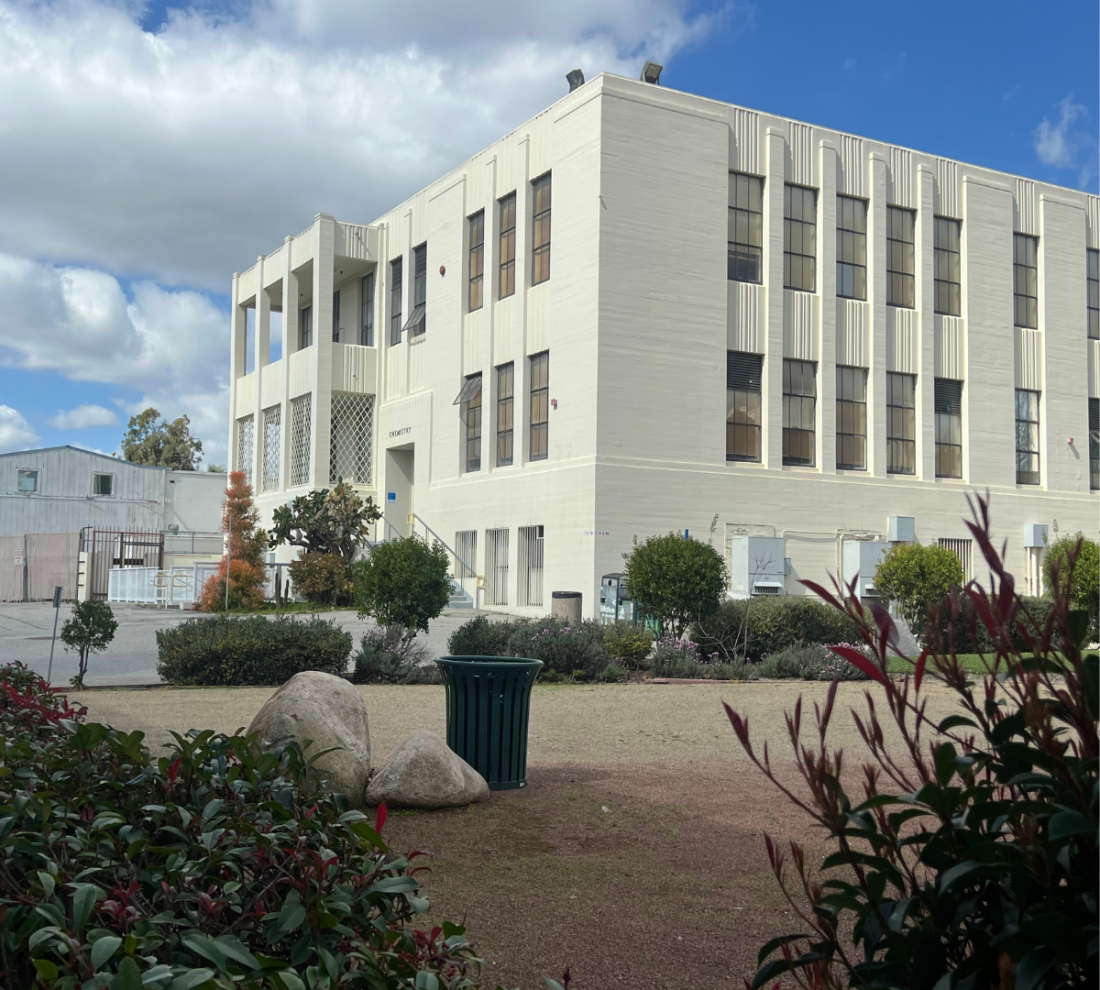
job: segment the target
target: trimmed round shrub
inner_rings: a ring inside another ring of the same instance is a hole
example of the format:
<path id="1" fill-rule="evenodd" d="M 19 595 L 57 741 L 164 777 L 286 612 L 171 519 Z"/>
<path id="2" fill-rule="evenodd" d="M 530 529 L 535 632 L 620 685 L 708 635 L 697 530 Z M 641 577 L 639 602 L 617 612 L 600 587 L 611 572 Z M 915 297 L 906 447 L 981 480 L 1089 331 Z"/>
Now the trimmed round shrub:
<path id="1" fill-rule="evenodd" d="M 499 656 L 504 654 L 514 628 L 514 621 L 494 621 L 484 616 L 477 616 L 463 624 L 450 635 L 448 642 L 449 654 L 453 656 Z"/>
<path id="2" fill-rule="evenodd" d="M 209 618 L 187 620 L 174 628 L 157 631 L 159 677 L 171 685 L 279 685 L 301 671 L 314 670 L 339 675 L 345 674 L 352 645 L 351 634 L 340 629 L 333 621 L 317 618 L 298 620 L 285 616 L 270 619 L 260 616 L 239 617 L 219 615 Z"/>
<path id="3" fill-rule="evenodd" d="M 355 591 L 350 561 L 336 553 L 307 553 L 289 564 L 288 571 L 296 591 L 310 603 L 329 606 L 347 606 L 353 604 Z"/>
<path id="4" fill-rule="evenodd" d="M 645 629 L 626 623 L 617 623 L 603 626 L 603 647 L 608 656 L 620 662 L 625 669 L 633 671 L 646 669 L 648 665 L 646 662 L 653 645 L 652 637 Z"/>
<path id="5" fill-rule="evenodd" d="M 539 620 L 518 620 L 514 625 L 504 655 L 537 659 L 543 662 L 546 670 L 576 680 L 590 679 L 605 667 L 609 659 L 602 642 L 602 627 L 594 620 L 585 620 L 577 624 L 569 624 L 562 619 L 547 618 Z"/>
<path id="6" fill-rule="evenodd" d="M 681 634 L 690 623 L 710 618 L 719 607 L 726 586 L 727 570 L 721 554 L 711 545 L 694 539 L 686 539 L 677 532 L 659 536 L 651 536 L 641 543 L 636 542 L 626 561 L 626 580 L 629 596 L 635 601 L 643 615 L 656 621 L 662 633 Z"/>
<path id="7" fill-rule="evenodd" d="M 726 662 L 742 659 L 755 662 L 770 654 L 778 653 L 793 646 L 811 644 L 829 645 L 857 640 L 858 634 L 853 622 L 846 616 L 808 596 L 778 596 L 726 601 L 711 619 L 693 625 L 690 635 L 702 655 L 710 659 Z"/>

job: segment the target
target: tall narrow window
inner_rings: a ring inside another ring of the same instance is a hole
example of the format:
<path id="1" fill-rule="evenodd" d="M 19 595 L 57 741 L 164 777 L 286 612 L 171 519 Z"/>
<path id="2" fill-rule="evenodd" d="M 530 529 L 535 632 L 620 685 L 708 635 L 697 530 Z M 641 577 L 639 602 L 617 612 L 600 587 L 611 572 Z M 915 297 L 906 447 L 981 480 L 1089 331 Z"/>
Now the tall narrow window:
<path id="1" fill-rule="evenodd" d="M 529 459 L 533 461 L 548 458 L 548 367 L 549 355 L 547 351 L 530 357 L 530 436 Z"/>
<path id="2" fill-rule="evenodd" d="M 311 394 L 307 393 L 290 400 L 290 437 L 291 441 L 290 460 L 290 486 L 308 485 L 310 478 L 311 444 Z"/>
<path id="3" fill-rule="evenodd" d="M 1088 337 L 1092 339 L 1100 339 L 1100 251 L 1093 249 L 1087 249 L 1087 299 Z"/>
<path id="4" fill-rule="evenodd" d="M 1089 438 L 1090 489 L 1095 490 L 1100 489 L 1100 398 L 1088 398 Z"/>
<path id="5" fill-rule="evenodd" d="M 836 468 L 851 470 L 866 470 L 866 390 L 867 370 L 859 367 L 837 366 L 836 371 L 837 384 L 836 431 Z"/>
<path id="6" fill-rule="evenodd" d="M 265 492 L 279 489 L 281 458 L 281 405 L 276 405 L 263 410 L 263 437 L 262 488 Z"/>
<path id="7" fill-rule="evenodd" d="M 499 298 L 503 299 L 514 294 L 515 288 L 516 226 L 516 193 L 513 192 L 499 201 L 500 232 L 499 237 Z"/>
<path id="8" fill-rule="evenodd" d="M 511 362 L 497 367 L 497 410 L 496 431 L 497 435 L 496 466 L 507 466 L 513 464 L 514 398 L 514 364 Z"/>
<path id="9" fill-rule="evenodd" d="M 341 314 L 340 307 L 340 291 L 333 292 L 332 319 L 332 338 L 333 342 L 340 342 L 341 338 L 340 333 L 340 318 Z"/>
<path id="10" fill-rule="evenodd" d="M 548 173 L 532 182 L 533 200 L 532 262 L 532 286 L 550 279 L 551 209 L 551 175 Z"/>
<path id="11" fill-rule="evenodd" d="M 915 376 L 907 374 L 887 373 L 887 471 L 891 473 L 915 474 L 915 450 L 916 428 L 915 403 Z"/>
<path id="12" fill-rule="evenodd" d="M 1014 317 L 1016 326 L 1028 328 L 1037 328 L 1037 258 L 1038 238 L 1016 232 L 1014 236 Z"/>
<path id="13" fill-rule="evenodd" d="M 1017 389 L 1015 393 L 1016 417 L 1016 479 L 1018 484 L 1038 485 L 1040 481 L 1039 408 L 1040 393 L 1036 391 Z"/>
<path id="14" fill-rule="evenodd" d="M 816 193 L 813 189 L 787 184 L 784 189 L 784 287 L 813 293 L 816 287 Z"/>
<path id="15" fill-rule="evenodd" d="M 476 577 L 477 545 L 477 530 L 455 532 L 455 539 L 456 571 L 455 575 L 459 580 Z"/>
<path id="16" fill-rule="evenodd" d="M 915 308 L 915 211 L 898 207 L 887 206 L 887 301 L 889 305 L 906 308 Z"/>
<path id="17" fill-rule="evenodd" d="M 343 481 L 368 485 L 372 483 L 374 406 L 375 396 L 357 393 L 333 391 L 331 396 L 330 462 L 329 481 L 334 484 Z"/>
<path id="18" fill-rule="evenodd" d="M 413 248 L 413 266 L 412 311 L 408 320 L 402 330 L 408 331 L 410 343 L 419 338 L 425 333 L 426 323 L 427 245 L 423 244 Z"/>
<path id="19" fill-rule="evenodd" d="M 312 321 L 312 306 L 307 306 L 300 309 L 299 326 L 299 349 L 303 349 L 311 346 L 313 342 Z"/>
<path id="20" fill-rule="evenodd" d="M 361 278 L 361 311 L 360 344 L 364 346 L 374 346 L 374 274 L 373 272 Z"/>
<path id="21" fill-rule="evenodd" d="M 729 176 L 728 243 L 727 270 L 729 280 L 757 283 L 762 282 L 762 196 L 763 178 L 731 172 Z"/>
<path id="22" fill-rule="evenodd" d="M 468 311 L 477 311 L 483 306 L 484 256 L 484 211 L 482 210 L 468 218 L 469 256 Z"/>
<path id="23" fill-rule="evenodd" d="M 467 376 L 463 389 L 464 400 L 461 407 L 464 432 L 465 471 L 470 472 L 480 470 L 481 464 L 482 387 L 482 377 L 479 373 Z"/>
<path id="24" fill-rule="evenodd" d="M 726 457 L 727 461 L 748 461 L 757 462 L 761 460 L 761 381 L 762 355 L 730 351 L 727 355 L 727 392 Z"/>
<path id="25" fill-rule="evenodd" d="M 402 309 L 403 291 L 402 280 L 403 259 L 399 257 L 390 261 L 390 345 L 395 345 L 401 343 L 402 331 Z"/>
<path id="26" fill-rule="evenodd" d="M 934 384 L 935 448 L 936 477 L 962 478 L 962 434 L 961 401 L 963 382 L 955 380 L 936 378 Z"/>
<path id="27" fill-rule="evenodd" d="M 783 464 L 813 466 L 815 462 L 816 366 L 811 362 L 783 359 Z"/>
<path id="28" fill-rule="evenodd" d="M 486 555 L 485 566 L 486 588 L 485 605 L 508 605 L 509 550 L 509 529 L 491 529 L 486 531 Z"/>
<path id="29" fill-rule="evenodd" d="M 244 473 L 246 483 L 252 485 L 254 446 L 254 415 L 248 415 L 237 420 L 237 470 Z"/>
<path id="30" fill-rule="evenodd" d="M 936 217 L 934 221 L 934 278 L 935 312 L 958 317 L 961 313 L 960 284 L 960 221 L 944 217 Z"/>
<path id="31" fill-rule="evenodd" d="M 970 580 L 972 576 L 972 547 L 973 541 L 969 539 L 947 538 L 940 538 L 936 541 L 939 547 L 951 550 L 958 558 L 966 580 Z"/>
<path id="32" fill-rule="evenodd" d="M 544 526 L 519 527 L 519 565 L 518 604 L 522 606 L 543 606 L 543 578 Z"/>
<path id="33" fill-rule="evenodd" d="M 846 196 L 837 196 L 837 243 L 836 247 L 837 265 L 837 279 L 836 294 L 841 297 L 862 300 L 866 299 L 866 229 L 867 201 Z"/>

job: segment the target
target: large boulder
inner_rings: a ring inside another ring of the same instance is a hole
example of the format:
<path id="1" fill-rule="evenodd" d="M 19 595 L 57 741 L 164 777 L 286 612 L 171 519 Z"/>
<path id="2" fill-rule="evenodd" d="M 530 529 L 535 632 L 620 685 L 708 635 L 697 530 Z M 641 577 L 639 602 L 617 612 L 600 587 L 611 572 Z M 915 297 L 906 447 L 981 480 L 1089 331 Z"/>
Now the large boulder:
<path id="1" fill-rule="evenodd" d="M 367 708 L 358 690 L 344 678 L 317 671 L 303 671 L 286 681 L 269 699 L 253 719 L 247 732 L 258 732 L 264 744 L 288 736 L 303 746 L 308 739 L 311 744 L 305 756 L 332 748 L 316 762 L 310 772 L 316 785 L 321 791 L 344 793 L 355 807 L 363 804 L 371 763 L 371 755 Z"/>
<path id="2" fill-rule="evenodd" d="M 431 809 L 464 805 L 489 798 L 489 788 L 484 778 L 472 767 L 451 750 L 440 735 L 430 730 L 422 729 L 413 732 L 374 774 L 367 790 L 367 803 L 373 805 L 384 803 L 391 806 Z"/>

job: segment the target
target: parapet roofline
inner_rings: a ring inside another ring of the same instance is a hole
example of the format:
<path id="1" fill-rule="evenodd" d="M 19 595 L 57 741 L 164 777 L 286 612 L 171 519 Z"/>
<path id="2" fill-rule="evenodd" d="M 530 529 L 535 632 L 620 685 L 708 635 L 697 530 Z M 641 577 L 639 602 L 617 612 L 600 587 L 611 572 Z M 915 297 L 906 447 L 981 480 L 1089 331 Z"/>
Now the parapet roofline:
<path id="1" fill-rule="evenodd" d="M 57 445 L 49 447 L 30 448 L 22 450 L 0 453 L 0 457 L 17 457 L 61 450 L 71 450 L 93 456 L 97 456 L 116 464 L 124 464 L 131 467 L 161 471 L 174 471 L 179 470 L 157 465 L 146 465 L 127 461 L 122 458 L 103 453 L 99 451 L 89 450 L 71 445 Z M 193 471 L 179 473 L 213 473 Z"/>

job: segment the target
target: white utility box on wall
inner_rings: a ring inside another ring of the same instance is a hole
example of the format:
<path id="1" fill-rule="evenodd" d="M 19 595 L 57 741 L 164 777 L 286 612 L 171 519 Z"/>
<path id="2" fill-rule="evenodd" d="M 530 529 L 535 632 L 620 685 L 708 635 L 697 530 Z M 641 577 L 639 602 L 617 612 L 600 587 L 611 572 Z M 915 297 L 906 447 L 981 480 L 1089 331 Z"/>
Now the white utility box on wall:
<path id="1" fill-rule="evenodd" d="M 732 542 L 731 567 L 731 590 L 736 597 L 747 597 L 755 595 L 785 595 L 785 570 L 784 539 L 776 537 L 734 536 Z"/>
<path id="2" fill-rule="evenodd" d="M 879 597 L 874 587 L 875 570 L 890 546 L 889 542 L 878 540 L 871 541 L 863 540 L 844 540 L 842 546 L 842 559 L 843 579 L 846 587 L 858 575 L 857 592 L 860 598 L 875 598 Z"/>

